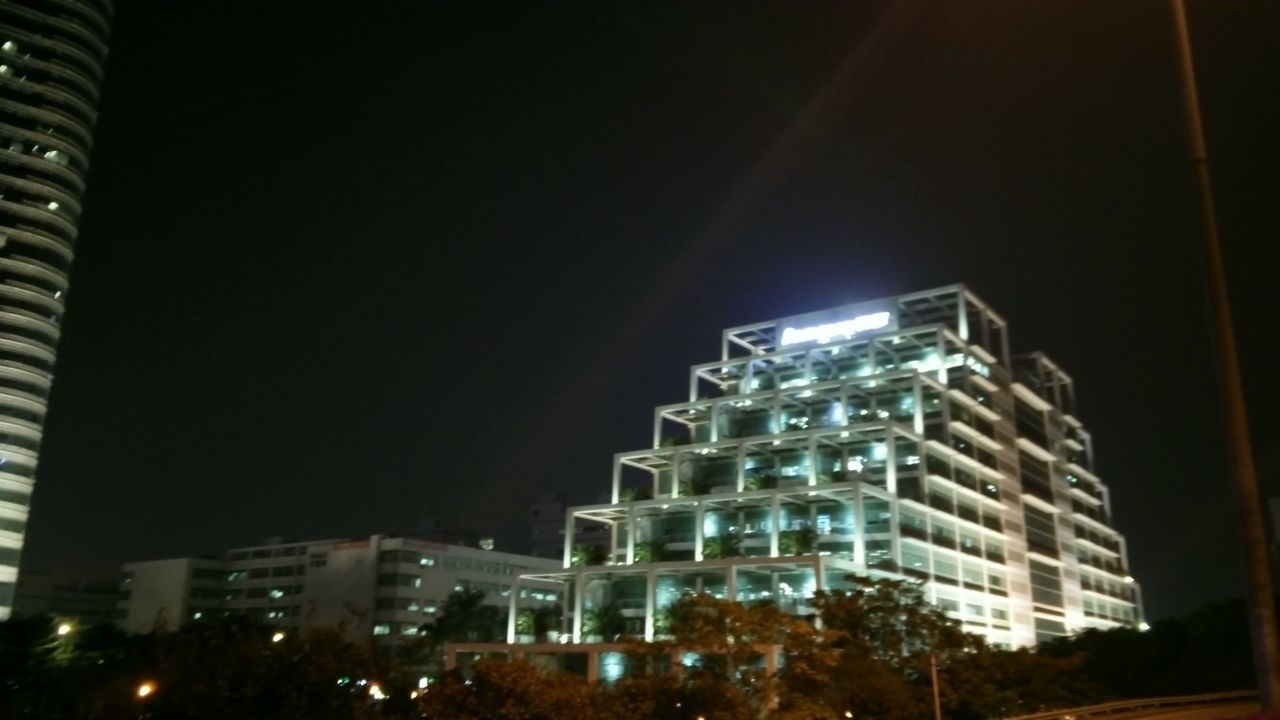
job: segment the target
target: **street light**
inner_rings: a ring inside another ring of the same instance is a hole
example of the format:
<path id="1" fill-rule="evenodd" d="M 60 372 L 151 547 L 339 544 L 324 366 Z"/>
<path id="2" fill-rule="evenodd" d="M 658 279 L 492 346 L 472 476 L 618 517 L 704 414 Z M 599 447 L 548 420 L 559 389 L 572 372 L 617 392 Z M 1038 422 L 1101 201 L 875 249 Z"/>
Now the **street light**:
<path id="1" fill-rule="evenodd" d="M 277 631 L 273 634 L 271 639 L 272 643 L 278 643 L 282 641 L 286 637 L 284 632 Z"/>
<path id="2" fill-rule="evenodd" d="M 145 681 L 140 683 L 136 690 L 136 695 L 138 699 L 142 700 L 147 698 L 155 692 L 155 684 L 150 681 Z"/>
<path id="3" fill-rule="evenodd" d="M 67 635 L 72 632 L 73 628 L 72 624 L 66 623 L 62 623 L 58 625 L 56 630 L 56 634 L 61 637 Z"/>

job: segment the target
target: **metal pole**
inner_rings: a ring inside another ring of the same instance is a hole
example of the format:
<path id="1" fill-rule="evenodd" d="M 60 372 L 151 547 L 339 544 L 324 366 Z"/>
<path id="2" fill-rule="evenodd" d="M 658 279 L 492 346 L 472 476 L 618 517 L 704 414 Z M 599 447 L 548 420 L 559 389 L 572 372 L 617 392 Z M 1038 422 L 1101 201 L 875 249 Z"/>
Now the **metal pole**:
<path id="1" fill-rule="evenodd" d="M 1220 384 L 1235 499 L 1238 507 L 1244 554 L 1247 605 L 1249 609 L 1254 660 L 1261 705 L 1264 712 L 1276 712 L 1280 699 L 1280 650 L 1265 533 L 1248 428 L 1248 424 L 1223 261 L 1215 214 L 1203 127 L 1195 78 L 1184 0 L 1170 0 L 1179 54 L 1178 60 L 1192 165 L 1196 175 L 1202 232 L 1208 269 Z"/>
<path id="2" fill-rule="evenodd" d="M 930 652 L 930 664 L 934 712 L 934 720 L 942 720 L 937 672 L 937 656 L 936 652 Z"/>

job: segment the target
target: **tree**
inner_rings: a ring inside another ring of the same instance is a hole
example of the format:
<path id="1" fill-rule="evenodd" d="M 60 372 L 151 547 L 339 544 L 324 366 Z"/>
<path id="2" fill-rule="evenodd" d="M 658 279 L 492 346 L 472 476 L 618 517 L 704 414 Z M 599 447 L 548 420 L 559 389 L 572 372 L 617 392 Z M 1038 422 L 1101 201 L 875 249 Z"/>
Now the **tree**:
<path id="1" fill-rule="evenodd" d="M 600 692 L 583 679 L 572 674 L 543 671 L 526 662 L 481 659 L 472 666 L 470 680 L 457 671 L 450 671 L 421 696 L 420 709 L 425 718 L 446 718 L 450 720 L 488 720 L 494 718 L 509 720 L 558 720 L 562 718 L 595 718 L 598 714 Z"/>
<path id="2" fill-rule="evenodd" d="M 422 628 L 433 643 L 441 646 L 446 642 L 496 642 L 505 637 L 504 615 L 498 607 L 484 603 L 486 593 L 476 590 L 453 591 L 440 608 L 435 620 Z"/>
<path id="3" fill-rule="evenodd" d="M 936 653 L 943 666 L 982 646 L 982 640 L 962 632 L 957 622 L 926 602 L 920 582 L 850 577 L 851 589 L 816 593 L 812 604 L 822 620 L 823 630 L 794 628 L 786 642 L 787 666 L 780 675 L 779 712 L 794 715 L 820 706 L 837 713 L 851 712 L 855 716 L 871 716 L 881 720 L 906 720 L 924 712 L 929 701 L 929 657 Z"/>

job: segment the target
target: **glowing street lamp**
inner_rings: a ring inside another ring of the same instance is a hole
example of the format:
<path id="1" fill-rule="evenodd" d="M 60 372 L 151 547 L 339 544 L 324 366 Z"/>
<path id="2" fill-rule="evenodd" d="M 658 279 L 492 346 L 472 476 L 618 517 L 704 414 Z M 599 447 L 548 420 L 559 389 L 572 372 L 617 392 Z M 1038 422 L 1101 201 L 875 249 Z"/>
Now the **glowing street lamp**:
<path id="1" fill-rule="evenodd" d="M 56 633 L 59 637 L 63 637 L 71 633 L 74 627 L 69 623 L 62 623 L 57 626 Z"/>
<path id="2" fill-rule="evenodd" d="M 278 643 L 282 641 L 286 637 L 284 632 L 278 631 L 273 634 L 271 639 L 272 643 Z"/>
<path id="3" fill-rule="evenodd" d="M 136 695 L 139 700 L 143 700 L 151 696 L 155 691 L 155 684 L 149 681 L 145 681 L 140 683 L 136 690 Z"/>

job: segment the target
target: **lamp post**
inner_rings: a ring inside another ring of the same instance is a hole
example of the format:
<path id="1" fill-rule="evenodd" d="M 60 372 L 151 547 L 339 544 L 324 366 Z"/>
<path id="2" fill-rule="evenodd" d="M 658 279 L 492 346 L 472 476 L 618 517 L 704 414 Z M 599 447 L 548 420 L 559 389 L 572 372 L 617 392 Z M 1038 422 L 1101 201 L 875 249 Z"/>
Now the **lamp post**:
<path id="1" fill-rule="evenodd" d="M 942 720 L 937 670 L 937 652 L 930 652 L 930 666 L 934 714 L 934 720 Z"/>
<path id="2" fill-rule="evenodd" d="M 1255 471 L 1223 259 L 1216 220 L 1205 139 L 1198 95 L 1184 0 L 1170 0 L 1178 49 L 1178 62 L 1191 162 L 1197 179 L 1201 232 L 1206 255 L 1222 407 L 1245 561 L 1246 599 L 1249 610 L 1254 661 L 1263 712 L 1275 713 L 1280 702 L 1280 652 L 1265 533 Z"/>

